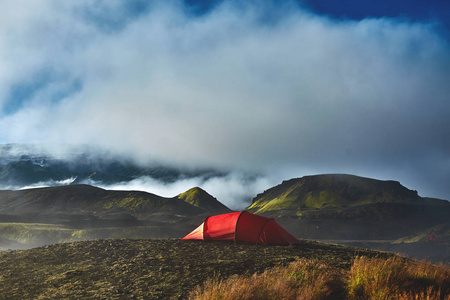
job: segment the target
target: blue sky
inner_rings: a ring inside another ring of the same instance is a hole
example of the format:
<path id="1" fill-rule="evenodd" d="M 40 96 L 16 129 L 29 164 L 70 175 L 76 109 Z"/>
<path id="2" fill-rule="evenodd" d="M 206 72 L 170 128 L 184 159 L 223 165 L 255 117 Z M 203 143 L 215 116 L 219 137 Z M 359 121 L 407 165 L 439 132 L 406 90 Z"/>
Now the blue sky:
<path id="1" fill-rule="evenodd" d="M 450 106 L 449 102 L 450 90 L 450 9 L 447 1 L 334 1 L 328 0 L 306 1 L 194 1 L 93 1 L 20 0 L 0 3 L 0 143 L 41 143 L 49 145 L 94 145 L 145 163 L 154 161 L 185 166 L 206 166 L 255 171 L 270 175 L 275 183 L 291 177 L 323 173 L 348 173 L 376 178 L 397 180 L 422 195 L 450 199 Z"/>
<path id="2" fill-rule="evenodd" d="M 343 0 L 339 1 L 331 0 L 295 0 L 294 3 L 316 14 L 323 15 L 338 19 L 361 20 L 367 18 L 403 18 L 411 21 L 428 22 L 440 22 L 443 28 L 450 29 L 450 3 L 445 0 L 399 0 L 395 1 L 377 0 Z M 209 1 L 199 0 L 186 0 L 185 3 L 196 11 L 203 13 L 211 11 L 224 1 L 216 0 Z M 277 4 L 288 2 L 283 0 L 279 1 L 274 0 L 269 2 Z"/>
<path id="3" fill-rule="evenodd" d="M 359 1 L 355 0 L 331 1 L 333 0 L 308 0 L 306 1 L 299 1 L 299 3 L 305 3 L 307 7 L 311 8 L 314 12 L 334 16 L 361 20 L 368 17 L 372 17 L 376 18 L 381 17 L 404 17 L 416 21 L 427 21 L 435 19 L 443 21 L 448 25 L 450 14 L 449 8 L 450 4 L 446 0 L 400 0 L 396 1 L 370 0 Z"/>

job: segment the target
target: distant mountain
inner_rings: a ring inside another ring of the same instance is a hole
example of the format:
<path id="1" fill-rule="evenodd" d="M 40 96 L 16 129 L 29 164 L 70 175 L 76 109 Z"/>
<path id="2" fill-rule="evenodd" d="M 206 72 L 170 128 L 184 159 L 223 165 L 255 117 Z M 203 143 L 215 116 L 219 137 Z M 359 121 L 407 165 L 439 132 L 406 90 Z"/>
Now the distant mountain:
<path id="1" fill-rule="evenodd" d="M 206 192 L 199 189 L 192 189 L 180 195 L 191 195 L 196 202 L 192 204 L 184 198 L 180 196 L 168 198 L 145 192 L 137 191 L 117 191 L 107 190 L 87 185 L 72 185 L 66 186 L 30 189 L 15 191 L 0 191 L 0 213 L 4 215 L 21 216 L 19 215 L 36 216 L 42 215 L 55 217 L 60 214 L 65 215 L 81 215 L 85 214 L 106 215 L 120 212 L 127 213 L 144 218 L 146 214 L 165 213 L 169 213 L 185 215 L 196 215 L 204 213 L 214 213 L 219 211 L 228 210 L 228 208 Z"/>
<path id="2" fill-rule="evenodd" d="M 397 239 L 448 221 L 450 214 L 450 202 L 443 200 L 420 197 L 417 192 L 406 188 L 396 181 L 384 181 L 350 175 L 336 174 L 309 176 L 288 180 L 256 196 L 251 204 L 246 210 L 255 213 L 280 218 L 279 222 L 299 237 L 319 239 Z"/>
<path id="3" fill-rule="evenodd" d="M 409 190 L 396 181 L 384 181 L 350 175 L 338 174 L 307 176 L 289 180 L 264 192 L 253 199 L 252 203 L 247 210 L 256 213 L 262 213 L 286 209 L 294 209 L 300 212 L 312 209 L 348 207 L 380 203 L 397 203 L 420 204 L 447 205 L 448 201 L 429 198 L 421 198 L 416 191 Z"/>
<path id="4" fill-rule="evenodd" d="M 43 147 L 35 145 L 9 144 L 0 146 L 0 189 L 12 188 L 18 189 L 25 186 L 36 185 L 56 186 L 68 184 L 97 183 L 109 185 L 121 182 L 127 182 L 143 176 L 146 176 L 165 183 L 174 182 L 181 179 L 198 177 L 204 179 L 225 176 L 228 172 L 212 169 L 185 169 L 157 164 L 143 166 L 133 161 L 94 149 L 73 149 L 56 153 L 50 152 Z"/>

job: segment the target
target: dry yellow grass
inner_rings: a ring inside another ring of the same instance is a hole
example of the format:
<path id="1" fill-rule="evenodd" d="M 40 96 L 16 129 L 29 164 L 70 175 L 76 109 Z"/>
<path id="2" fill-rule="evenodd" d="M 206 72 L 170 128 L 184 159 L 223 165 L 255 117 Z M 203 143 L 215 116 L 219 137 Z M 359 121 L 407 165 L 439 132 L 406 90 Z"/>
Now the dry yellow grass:
<path id="1" fill-rule="evenodd" d="M 349 273 L 347 283 L 349 299 L 437 299 L 450 299 L 450 267 L 442 265 L 434 265 L 425 261 L 415 261 L 407 260 L 397 257 L 393 257 L 385 259 L 360 257 L 354 260 L 354 263 Z"/>
<path id="2" fill-rule="evenodd" d="M 277 267 L 266 271 L 261 274 L 233 276 L 226 280 L 211 279 L 191 292 L 189 296 L 191 300 L 214 299 L 242 299 L 302 299 L 306 300 L 323 299 L 355 299 L 380 300 L 384 299 L 413 300 L 450 300 L 450 267 L 443 265 L 434 265 L 428 262 L 407 260 L 400 257 L 378 258 L 356 257 L 351 270 L 347 272 L 333 268 L 323 262 L 313 259 L 301 259 L 285 267 Z"/>
<path id="3" fill-rule="evenodd" d="M 237 299 L 310 299 L 334 299 L 341 296 L 343 283 L 340 281 L 341 277 L 337 270 L 324 263 L 314 259 L 301 259 L 285 267 L 276 267 L 266 271 L 261 274 L 256 274 L 249 276 L 233 276 L 227 280 L 223 281 L 215 279 L 210 279 L 201 288 L 200 286 L 191 292 L 190 299 L 200 300 L 201 299 L 222 299 L 226 300 Z"/>

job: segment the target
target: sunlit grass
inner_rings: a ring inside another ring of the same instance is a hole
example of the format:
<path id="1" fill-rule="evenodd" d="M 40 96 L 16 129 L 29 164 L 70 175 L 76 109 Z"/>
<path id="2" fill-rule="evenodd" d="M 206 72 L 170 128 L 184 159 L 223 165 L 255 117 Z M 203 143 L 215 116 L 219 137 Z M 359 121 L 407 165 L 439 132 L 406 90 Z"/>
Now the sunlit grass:
<path id="1" fill-rule="evenodd" d="M 266 271 L 261 274 L 255 274 L 251 276 L 233 276 L 227 280 L 222 281 L 215 279 L 209 279 L 201 288 L 200 286 L 191 292 L 190 299 L 254 299 L 334 299 L 342 297 L 344 283 L 341 281 L 342 277 L 337 270 L 317 260 L 311 259 L 302 259 L 292 263 L 286 267 L 276 267 Z"/>
<path id="2" fill-rule="evenodd" d="M 203 286 L 199 286 L 190 293 L 189 297 L 196 300 L 205 299 L 354 299 L 406 299 L 436 299 L 450 300 L 450 267 L 443 265 L 434 265 L 430 263 L 408 260 L 398 257 L 394 257 L 386 259 L 376 258 L 359 257 L 354 260 L 351 270 L 346 272 L 333 268 L 321 261 L 308 259 L 301 259 L 285 267 L 276 267 L 261 274 L 233 276 L 226 280 L 211 279 L 206 281 Z"/>
<path id="3" fill-rule="evenodd" d="M 354 263 L 349 273 L 347 282 L 349 299 L 450 299 L 450 267 L 442 265 L 434 265 L 430 263 L 422 261 L 409 261 L 396 257 L 385 259 L 381 259 L 361 257 L 355 259 Z"/>
<path id="4" fill-rule="evenodd" d="M 53 240 L 57 241 L 67 239 L 71 236 L 72 230 L 70 230 L 61 225 L 53 224 L 29 223 L 0 223 L 0 237 L 15 241 L 22 243 L 34 243 L 44 239 Z"/>
<path id="5" fill-rule="evenodd" d="M 0 238 L 6 239 L 10 241 L 21 243 L 25 245 L 39 246 L 42 245 L 76 241 L 103 238 L 137 238 L 158 236 L 159 237 L 166 237 L 168 234 L 158 228 L 142 226 L 99 228 L 75 229 L 66 227 L 62 225 L 54 224 L 28 223 L 0 223 Z"/>

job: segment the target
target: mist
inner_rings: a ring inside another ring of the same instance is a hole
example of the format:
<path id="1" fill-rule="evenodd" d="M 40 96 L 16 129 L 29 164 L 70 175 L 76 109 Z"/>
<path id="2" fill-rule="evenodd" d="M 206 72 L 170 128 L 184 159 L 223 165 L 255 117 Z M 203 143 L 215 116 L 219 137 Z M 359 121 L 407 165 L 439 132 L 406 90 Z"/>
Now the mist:
<path id="1" fill-rule="evenodd" d="M 252 200 L 257 194 L 274 185 L 276 183 L 264 177 L 249 177 L 248 175 L 240 173 L 232 173 L 222 177 L 214 177 L 207 179 L 200 177 L 181 179 L 171 183 L 164 182 L 145 176 L 136 179 L 129 182 L 109 185 L 91 181 L 87 181 L 86 183 L 110 190 L 132 190 L 143 191 L 169 198 L 174 197 L 194 187 L 200 187 L 229 208 L 233 210 L 239 211 L 250 205 Z"/>

